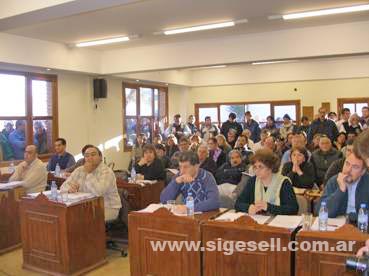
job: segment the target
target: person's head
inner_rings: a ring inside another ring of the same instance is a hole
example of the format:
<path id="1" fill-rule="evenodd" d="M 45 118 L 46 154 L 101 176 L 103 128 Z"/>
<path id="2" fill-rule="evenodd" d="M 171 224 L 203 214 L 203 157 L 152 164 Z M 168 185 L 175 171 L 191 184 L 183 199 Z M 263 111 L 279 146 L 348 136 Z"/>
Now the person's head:
<path id="1" fill-rule="evenodd" d="M 155 144 L 155 149 L 157 156 L 161 158 L 162 157 L 165 155 L 165 146 L 162 144 Z"/>
<path id="2" fill-rule="evenodd" d="M 94 146 L 87 148 L 84 154 L 85 163 L 89 163 L 96 167 L 101 163 L 102 159 L 102 154 L 100 150 L 100 149 L 95 146 Z"/>
<path id="3" fill-rule="evenodd" d="M 276 144 L 275 143 L 275 138 L 273 136 L 269 136 L 265 139 L 264 144 L 264 148 L 269 149 L 269 150 L 274 151 L 275 149 Z"/>
<path id="4" fill-rule="evenodd" d="M 319 143 L 319 147 L 322 152 L 327 152 L 331 150 L 332 146 L 331 140 L 328 137 L 324 136 L 320 138 Z"/>
<path id="5" fill-rule="evenodd" d="M 147 160 L 149 164 L 153 162 L 157 156 L 155 148 L 155 146 L 151 144 L 146 144 L 143 148 L 143 157 Z"/>
<path id="6" fill-rule="evenodd" d="M 188 123 L 193 124 L 195 123 L 195 116 L 193 115 L 189 115 L 188 118 Z"/>
<path id="7" fill-rule="evenodd" d="M 292 147 L 290 154 L 290 156 L 291 160 L 295 159 L 300 163 L 306 162 L 309 158 L 308 151 L 307 152 L 306 148 L 299 146 L 295 146 L 297 147 Z"/>
<path id="8" fill-rule="evenodd" d="M 218 145 L 221 146 L 225 146 L 227 143 L 225 136 L 221 134 L 218 134 L 216 137 Z"/>
<path id="9" fill-rule="evenodd" d="M 349 121 L 349 123 L 353 126 L 358 126 L 360 122 L 360 116 L 359 118 L 358 114 L 354 113 L 350 116 Z"/>
<path id="10" fill-rule="evenodd" d="M 367 129 L 361 133 L 354 142 L 354 151 L 356 156 L 358 156 L 364 160 L 368 168 L 369 168 L 369 129 Z"/>
<path id="11" fill-rule="evenodd" d="M 201 143 L 201 137 L 199 135 L 195 134 L 190 137 L 190 142 L 194 144 L 196 144 L 196 145 Z"/>
<path id="12" fill-rule="evenodd" d="M 263 180 L 264 179 L 268 179 L 273 173 L 277 173 L 279 169 L 280 164 L 280 160 L 276 154 L 272 151 L 268 149 L 261 149 L 257 151 L 256 151 L 254 155 L 251 157 L 251 163 L 256 176 L 257 177 Z"/>
<path id="13" fill-rule="evenodd" d="M 367 170 L 366 166 L 364 161 L 354 153 L 353 153 L 346 157 L 342 170 L 342 173 L 346 175 L 347 175 L 350 180 L 350 182 L 354 182 L 359 179 L 362 175 L 364 175 Z"/>
<path id="14" fill-rule="evenodd" d="M 287 114 L 286 113 L 283 117 L 283 123 L 286 124 L 286 125 L 291 123 L 291 117 Z"/>
<path id="15" fill-rule="evenodd" d="M 190 147 L 190 140 L 188 138 L 184 137 L 182 137 L 179 142 L 179 151 L 182 152 L 188 151 Z"/>
<path id="16" fill-rule="evenodd" d="M 349 131 L 347 134 L 347 141 L 354 141 L 357 137 L 358 135 L 359 134 L 354 131 Z"/>
<path id="17" fill-rule="evenodd" d="M 353 154 L 354 146 L 354 141 L 350 140 L 352 141 L 348 141 L 346 145 L 345 154 L 345 158 L 347 158 L 352 152 Z"/>
<path id="18" fill-rule="evenodd" d="M 275 120 L 273 116 L 269 115 L 268 117 L 267 115 L 266 121 L 266 125 L 269 126 L 274 126 L 275 124 Z"/>
<path id="19" fill-rule="evenodd" d="M 139 133 L 136 139 L 136 145 L 142 146 L 146 143 L 147 139 L 145 134 L 144 133 L 140 133 L 140 135 Z"/>
<path id="20" fill-rule="evenodd" d="M 294 147 L 304 147 L 306 143 L 306 141 L 305 136 L 301 133 L 294 133 L 296 134 L 292 135 L 291 142 L 291 146 Z"/>
<path id="21" fill-rule="evenodd" d="M 207 126 L 211 126 L 211 117 L 210 116 L 206 116 L 205 119 L 205 125 Z"/>
<path id="22" fill-rule="evenodd" d="M 286 138 L 287 144 L 291 145 L 292 141 L 293 136 L 294 138 L 294 133 L 293 132 L 289 132 L 287 135 L 287 140 Z"/>
<path id="23" fill-rule="evenodd" d="M 337 137 L 336 140 L 336 142 L 340 144 L 340 145 L 344 145 L 346 142 L 346 133 L 344 132 L 340 132 Z"/>
<path id="24" fill-rule="evenodd" d="M 23 120 L 17 120 L 16 123 L 16 130 L 23 132 L 25 132 L 25 121 Z"/>
<path id="25" fill-rule="evenodd" d="M 301 124 L 304 126 L 309 126 L 309 118 L 306 116 L 302 116 L 301 120 Z"/>
<path id="26" fill-rule="evenodd" d="M 91 147 L 95 147 L 94 146 L 90 144 L 86 144 L 82 149 L 81 152 L 83 156 L 84 156 L 87 149 Z"/>
<path id="27" fill-rule="evenodd" d="M 313 138 L 312 143 L 314 148 L 317 148 L 319 146 L 319 142 L 322 135 L 318 133 L 314 135 Z"/>
<path id="28" fill-rule="evenodd" d="M 350 114 L 350 109 L 348 108 L 343 108 L 341 112 L 341 119 L 345 121 L 348 121 L 350 117 L 351 113 Z"/>
<path id="29" fill-rule="evenodd" d="M 260 138 L 262 142 L 264 142 L 266 138 L 270 136 L 270 132 L 266 129 L 263 129 L 260 133 Z"/>
<path id="30" fill-rule="evenodd" d="M 245 119 L 246 121 L 250 121 L 252 117 L 252 115 L 250 111 L 246 111 L 245 114 Z"/>
<path id="31" fill-rule="evenodd" d="M 367 119 L 368 117 L 369 119 L 369 107 L 368 106 L 364 106 L 362 109 L 362 114 L 363 118 Z"/>
<path id="32" fill-rule="evenodd" d="M 34 145 L 29 145 L 25 148 L 24 155 L 24 159 L 27 164 L 31 164 L 37 157 L 37 147 Z"/>
<path id="33" fill-rule="evenodd" d="M 242 133 L 242 135 L 244 135 L 250 139 L 250 138 L 252 134 L 250 130 L 248 129 L 244 129 Z"/>
<path id="34" fill-rule="evenodd" d="M 35 133 L 42 134 L 45 128 L 44 127 L 43 123 L 40 121 L 36 121 L 34 124 Z"/>
<path id="35" fill-rule="evenodd" d="M 228 155 L 229 159 L 229 161 L 232 167 L 234 167 L 239 166 L 242 162 L 242 155 L 240 151 L 236 150 L 231 150 Z"/>
<path id="36" fill-rule="evenodd" d="M 230 122 L 234 122 L 236 119 L 236 114 L 232 112 L 231 114 L 230 112 L 228 119 Z"/>
<path id="37" fill-rule="evenodd" d="M 319 113 L 319 118 L 320 120 L 324 120 L 326 116 L 326 112 L 327 112 L 325 108 L 324 107 L 320 107 L 318 111 Z"/>
<path id="38" fill-rule="evenodd" d="M 5 130 L 9 133 L 14 130 L 14 127 L 12 122 L 10 121 L 11 122 L 7 122 L 4 127 L 5 127 Z"/>
<path id="39" fill-rule="evenodd" d="M 328 118 L 334 121 L 338 120 L 337 119 L 337 114 L 334 112 L 329 112 L 328 114 Z"/>
<path id="40" fill-rule="evenodd" d="M 240 135 L 237 140 L 237 143 L 238 147 L 243 148 L 248 144 L 248 140 L 247 136 L 243 135 Z"/>
<path id="41" fill-rule="evenodd" d="M 208 148 L 207 145 L 203 144 L 202 144 L 198 147 L 197 152 L 197 154 L 200 162 L 202 162 L 208 158 L 209 154 Z"/>
<path id="42" fill-rule="evenodd" d="M 168 134 L 167 140 L 167 144 L 168 146 L 172 146 L 177 145 L 178 142 L 176 137 L 174 136 L 176 135 L 171 134 L 169 136 Z"/>
<path id="43" fill-rule="evenodd" d="M 174 123 L 176 124 L 180 124 L 181 122 L 181 115 L 180 114 L 176 114 L 175 116 L 174 114 Z"/>
<path id="44" fill-rule="evenodd" d="M 59 138 L 55 140 L 54 147 L 56 153 L 59 154 L 63 154 L 66 150 L 66 140 L 63 138 Z"/>
<path id="45" fill-rule="evenodd" d="M 227 134 L 227 140 L 228 142 L 232 142 L 236 140 L 236 134 L 237 134 L 236 130 L 232 129 L 229 129 L 228 133 Z"/>
<path id="46" fill-rule="evenodd" d="M 184 151 L 186 152 L 182 152 L 179 156 L 179 167 L 180 175 L 187 174 L 193 177 L 197 175 L 199 167 L 199 159 L 197 154 L 191 151 Z"/>
<path id="47" fill-rule="evenodd" d="M 208 140 L 208 149 L 211 150 L 216 150 L 218 147 L 218 142 L 216 138 L 214 137 L 210 137 Z"/>
<path id="48" fill-rule="evenodd" d="M 161 144 L 163 141 L 162 136 L 159 134 L 157 134 L 153 136 L 153 143 L 154 145 L 159 144 Z"/>

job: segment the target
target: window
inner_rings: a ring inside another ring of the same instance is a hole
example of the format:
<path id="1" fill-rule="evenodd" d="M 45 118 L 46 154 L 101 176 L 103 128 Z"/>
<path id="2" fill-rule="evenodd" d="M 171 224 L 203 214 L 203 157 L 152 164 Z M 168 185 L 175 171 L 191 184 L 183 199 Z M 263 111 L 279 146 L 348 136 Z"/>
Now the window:
<path id="1" fill-rule="evenodd" d="M 53 75 L 46 75 L 27 73 L 0 71 L 0 159 L 1 165 L 8 165 L 10 161 L 24 160 L 24 149 L 27 144 L 33 144 L 37 146 L 37 150 L 41 159 L 47 160 L 53 148 L 53 142 L 58 133 L 57 122 L 57 77 Z"/>
<path id="2" fill-rule="evenodd" d="M 362 116 L 362 108 L 366 106 L 369 106 L 369 98 L 339 98 L 341 99 L 337 99 L 337 109 L 339 113 L 344 108 L 349 108 L 351 112 L 352 113 L 356 113 L 360 116 Z"/>
<path id="3" fill-rule="evenodd" d="M 165 126 L 166 128 L 168 118 L 167 111 L 167 91 L 168 91 L 167 87 L 159 87 L 141 84 L 137 84 L 123 83 L 123 89 L 124 131 L 124 144 L 125 150 L 130 150 L 134 144 L 138 134 L 143 133 L 145 134 L 149 141 L 152 141 L 152 136 L 156 134 L 164 132 Z"/>
<path id="4" fill-rule="evenodd" d="M 266 116 L 273 115 L 278 124 L 282 123 L 283 119 L 282 119 L 285 114 L 289 114 L 291 118 L 296 122 L 294 123 L 299 123 L 300 113 L 300 100 L 292 100 L 290 101 L 279 101 L 244 103 L 217 103 L 199 104 L 195 104 L 195 113 L 199 123 L 203 123 L 205 116 L 211 116 L 211 118 L 214 123 L 218 123 L 218 118 L 220 118 L 219 125 L 227 120 L 228 120 L 229 113 L 234 112 L 237 116 L 237 121 L 241 123 L 244 119 L 244 114 L 246 111 L 250 111 L 254 119 L 259 122 L 261 127 L 264 127 L 266 122 Z"/>

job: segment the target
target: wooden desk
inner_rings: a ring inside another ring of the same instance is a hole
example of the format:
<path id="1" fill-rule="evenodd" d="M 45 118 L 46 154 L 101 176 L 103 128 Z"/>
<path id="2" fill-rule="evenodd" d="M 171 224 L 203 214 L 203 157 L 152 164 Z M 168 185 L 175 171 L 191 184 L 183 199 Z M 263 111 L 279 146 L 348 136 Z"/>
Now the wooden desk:
<path id="1" fill-rule="evenodd" d="M 217 215 L 219 211 L 208 212 L 200 215 L 195 215 L 195 218 L 184 217 L 174 215 L 164 208 L 162 208 L 153 213 L 147 213 L 131 212 L 129 215 L 129 249 L 131 276 L 141 276 L 152 275 L 169 276 L 173 275 L 184 276 L 201 275 L 201 251 L 190 251 L 184 250 L 171 252 L 167 247 L 164 251 L 158 251 L 154 252 L 149 241 L 190 241 L 201 242 L 201 233 L 200 224 L 205 221 Z"/>
<path id="2" fill-rule="evenodd" d="M 4 253 L 21 246 L 20 216 L 19 215 L 19 204 L 21 197 L 25 196 L 25 191 L 23 187 L 17 187 L 17 188 L 6 190 L 0 190 L 0 254 Z"/>
<path id="3" fill-rule="evenodd" d="M 293 260 L 291 251 L 273 251 L 268 249 L 267 251 L 236 251 L 231 255 L 224 255 L 225 251 L 203 251 L 203 276 L 228 275 L 252 276 L 257 275 L 291 275 L 292 270 L 291 267 Z M 265 241 L 271 242 L 271 238 L 280 238 L 280 245 L 287 247 L 288 242 L 292 239 L 292 231 L 284 228 L 273 227 L 259 224 L 251 218 L 246 215 L 233 222 L 211 221 L 206 222 L 201 226 L 202 232 L 202 242 L 205 247 L 207 242 L 216 242 L 220 239 L 223 241 L 241 241 L 245 242 L 254 241 L 256 242 Z"/>
<path id="4" fill-rule="evenodd" d="M 68 207 L 64 204 L 50 201 L 44 194 L 41 194 L 34 199 L 26 197 L 22 198 L 20 205 L 21 230 L 23 245 L 23 268 L 54 275 L 79 275 L 100 266 L 106 262 L 104 211 L 103 197 L 86 200 Z"/>
<path id="5" fill-rule="evenodd" d="M 149 205 L 153 203 L 160 203 L 160 194 L 162 190 L 163 190 L 165 186 L 164 181 L 159 181 L 153 184 L 147 184 L 144 186 L 134 183 L 130 183 L 117 177 L 117 185 L 118 189 L 123 189 L 127 190 L 128 194 L 128 199 L 129 203 L 133 210 L 138 210 L 146 208 Z"/>
<path id="6" fill-rule="evenodd" d="M 63 184 L 66 179 L 66 178 L 61 177 L 57 177 L 52 173 L 49 172 L 48 174 L 47 183 L 50 187 L 53 180 L 54 181 L 55 181 L 58 188 L 59 189 L 62 184 Z"/>
<path id="7" fill-rule="evenodd" d="M 296 276 L 343 275 L 359 275 L 359 274 L 347 272 L 345 266 L 346 258 L 349 256 L 355 255 L 358 249 L 365 245 L 365 241 L 369 238 L 369 234 L 364 234 L 358 231 L 354 226 L 346 224 L 335 231 L 326 232 L 314 231 L 300 231 L 296 236 L 296 240 L 300 243 L 304 241 L 307 241 L 311 243 L 314 241 L 328 241 L 329 247 L 336 246 L 337 241 L 356 241 L 356 243 L 351 251 L 336 252 L 328 251 L 296 251 Z"/>
<path id="8" fill-rule="evenodd" d="M 12 174 L 6 173 L 4 173 L 0 175 L 0 183 L 7 183 Z"/>

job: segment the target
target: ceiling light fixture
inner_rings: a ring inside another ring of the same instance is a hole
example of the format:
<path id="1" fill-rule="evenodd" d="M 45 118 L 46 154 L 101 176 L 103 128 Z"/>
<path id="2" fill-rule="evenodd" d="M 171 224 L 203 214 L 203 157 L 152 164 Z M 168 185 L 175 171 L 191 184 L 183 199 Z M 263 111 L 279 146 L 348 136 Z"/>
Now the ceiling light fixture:
<path id="1" fill-rule="evenodd" d="M 299 60 L 277 60 L 273 61 L 265 61 L 253 62 L 250 64 L 255 65 L 261 65 L 272 64 L 283 63 L 296 62 Z"/>
<path id="2" fill-rule="evenodd" d="M 78 47 L 84 47 L 102 45 L 114 43 L 129 41 L 131 39 L 127 36 L 123 37 L 117 37 L 105 39 L 90 41 L 77 43 L 75 46 Z"/>
<path id="3" fill-rule="evenodd" d="M 169 30 L 165 30 L 162 32 L 166 35 L 170 35 L 183 33 L 199 31 L 215 29 L 222 28 L 230 27 L 235 26 L 236 22 L 232 21 L 228 21 L 230 22 L 225 22 L 212 24 L 196 26 L 178 29 Z"/>
<path id="4" fill-rule="evenodd" d="M 228 66 L 226 65 L 215 65 L 213 66 L 196 67 L 190 69 L 192 70 L 196 70 L 207 69 L 209 69 L 224 68 Z"/>
<path id="5" fill-rule="evenodd" d="M 368 11 L 369 9 L 369 4 L 364 4 L 366 5 L 361 5 L 346 7 L 327 9 L 325 9 L 313 11 L 304 12 L 287 14 L 281 17 L 285 20 L 298 19 L 303 18 L 320 16 L 338 14 L 348 13 L 364 11 Z"/>

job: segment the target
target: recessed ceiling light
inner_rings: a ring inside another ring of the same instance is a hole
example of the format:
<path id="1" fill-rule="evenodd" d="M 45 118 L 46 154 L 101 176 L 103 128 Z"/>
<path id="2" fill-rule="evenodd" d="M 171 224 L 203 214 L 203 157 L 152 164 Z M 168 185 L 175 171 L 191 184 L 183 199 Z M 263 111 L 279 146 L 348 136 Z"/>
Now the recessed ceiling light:
<path id="1" fill-rule="evenodd" d="M 128 41 L 131 39 L 127 36 L 123 37 L 118 37 L 105 39 L 99 40 L 90 41 L 78 43 L 74 46 L 79 47 L 84 47 L 100 45 L 115 43 Z"/>
<path id="2" fill-rule="evenodd" d="M 221 28 L 236 26 L 234 21 L 228 21 L 230 22 L 225 22 L 212 24 L 196 26 L 178 29 L 169 30 L 165 30 L 162 32 L 166 35 L 171 35 L 175 34 L 191 32 L 207 30 Z"/>
<path id="3" fill-rule="evenodd" d="M 139 80 L 136 80 L 136 82 L 139 82 Z"/>
<path id="4" fill-rule="evenodd" d="M 261 65 L 272 64 L 283 63 L 296 62 L 299 60 L 278 60 L 274 61 L 264 61 L 256 62 L 252 62 L 252 65 Z"/>
<path id="5" fill-rule="evenodd" d="M 337 14 L 348 13 L 364 11 L 368 11 L 369 9 L 369 4 L 364 4 L 366 5 L 361 5 L 346 7 L 327 9 L 325 9 L 313 11 L 304 12 L 287 14 L 282 16 L 284 20 L 299 19 L 301 18 L 312 17 L 327 15 Z"/>
<path id="6" fill-rule="evenodd" d="M 46 68 L 46 71 L 50 71 L 51 69 L 50 68 Z"/>

